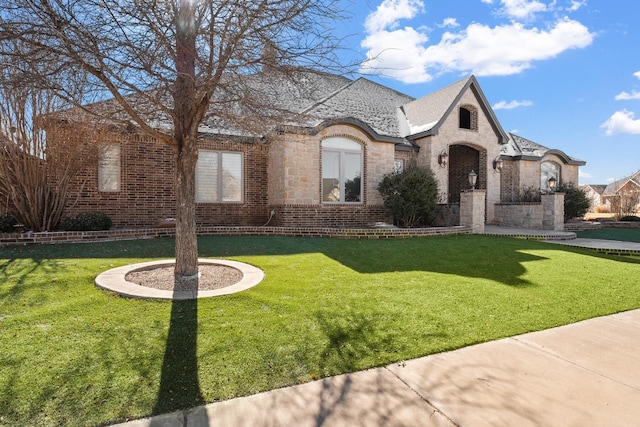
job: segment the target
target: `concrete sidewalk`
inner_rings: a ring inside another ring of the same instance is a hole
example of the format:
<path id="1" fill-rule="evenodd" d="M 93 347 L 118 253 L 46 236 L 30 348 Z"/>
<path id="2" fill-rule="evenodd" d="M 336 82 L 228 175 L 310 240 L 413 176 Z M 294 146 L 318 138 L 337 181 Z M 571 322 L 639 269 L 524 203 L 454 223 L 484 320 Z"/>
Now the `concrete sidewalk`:
<path id="1" fill-rule="evenodd" d="M 371 370 L 338 376 L 301 385 L 216 403 L 194 409 L 121 424 L 128 427 L 185 426 L 195 427 L 216 426 L 433 426 L 443 427 L 464 426 L 575 426 L 606 427 L 638 426 L 640 422 L 640 309 L 585 321 L 570 325 L 486 343 Z"/>

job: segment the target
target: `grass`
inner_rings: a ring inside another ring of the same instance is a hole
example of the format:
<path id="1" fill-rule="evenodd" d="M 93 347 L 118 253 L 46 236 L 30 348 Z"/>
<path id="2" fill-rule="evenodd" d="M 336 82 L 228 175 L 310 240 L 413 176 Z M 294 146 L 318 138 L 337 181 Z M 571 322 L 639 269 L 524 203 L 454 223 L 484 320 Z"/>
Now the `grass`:
<path id="1" fill-rule="evenodd" d="M 640 243 L 640 228 L 612 228 L 606 227 L 596 230 L 581 231 L 577 233 L 578 237 L 583 238 L 597 239 L 612 240 L 634 242 Z"/>
<path id="2" fill-rule="evenodd" d="M 463 235 L 381 241 L 260 237 L 201 237 L 200 256 L 229 258 L 256 265 L 267 273 L 262 284 L 238 294 L 192 302 L 148 301 L 122 298 L 93 286 L 95 275 L 116 266 L 172 256 L 173 239 L 164 239 L 109 243 L 0 248 L 0 426 L 98 425 L 170 411 L 398 361 L 640 307 L 640 257 L 618 257 L 534 241 L 484 236 Z"/>

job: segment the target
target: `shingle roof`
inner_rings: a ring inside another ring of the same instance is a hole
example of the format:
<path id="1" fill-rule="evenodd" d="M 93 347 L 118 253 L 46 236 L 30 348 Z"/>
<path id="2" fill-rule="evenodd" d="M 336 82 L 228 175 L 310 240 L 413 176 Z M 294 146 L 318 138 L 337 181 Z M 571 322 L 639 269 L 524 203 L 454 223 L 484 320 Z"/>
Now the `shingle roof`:
<path id="1" fill-rule="evenodd" d="M 328 98 L 319 102 L 304 113 L 316 118 L 316 124 L 327 119 L 350 117 L 364 122 L 380 135 L 402 138 L 399 119 L 399 108 L 414 98 L 363 78 L 359 79 L 345 86 Z"/>
<path id="2" fill-rule="evenodd" d="M 572 164 L 581 166 L 587 163 L 584 161 L 568 155 L 561 150 L 551 149 L 542 145 L 513 133 L 509 133 L 509 139 L 507 143 L 501 147 L 501 155 L 503 156 L 515 158 L 526 158 L 534 160 L 540 159 L 548 154 L 554 154 L 563 159 L 565 163 Z"/>
<path id="3" fill-rule="evenodd" d="M 472 76 L 456 82 L 442 89 L 408 103 L 403 107 L 409 127 L 410 134 L 418 134 L 430 130 L 441 121 L 456 99 L 472 77 Z"/>
<path id="4" fill-rule="evenodd" d="M 611 183 L 607 185 L 603 193 L 603 195 L 607 196 L 611 196 L 616 195 L 619 190 L 626 185 L 630 181 L 634 184 L 640 189 L 640 170 L 634 174 L 621 179 Z"/>

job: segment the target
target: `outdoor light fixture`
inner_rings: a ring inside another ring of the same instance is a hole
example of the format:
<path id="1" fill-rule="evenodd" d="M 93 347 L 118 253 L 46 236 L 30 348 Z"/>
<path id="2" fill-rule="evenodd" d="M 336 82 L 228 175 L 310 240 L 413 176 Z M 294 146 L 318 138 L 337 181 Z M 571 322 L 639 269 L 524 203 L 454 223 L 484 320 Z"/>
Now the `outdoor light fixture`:
<path id="1" fill-rule="evenodd" d="M 548 187 L 551 193 L 555 192 L 556 187 L 557 183 L 557 179 L 556 178 L 552 176 L 548 181 Z"/>
<path id="2" fill-rule="evenodd" d="M 447 166 L 449 156 L 445 149 L 443 149 L 441 153 L 438 156 L 438 162 L 441 167 L 444 168 Z"/>
<path id="3" fill-rule="evenodd" d="M 504 165 L 504 161 L 501 158 L 499 154 L 494 160 L 493 163 L 493 167 L 495 171 L 500 172 L 501 172 L 502 169 Z"/>
<path id="4" fill-rule="evenodd" d="M 469 173 L 468 178 L 470 186 L 471 184 L 471 189 L 474 191 L 477 180 L 477 176 L 479 176 L 473 170 Z"/>

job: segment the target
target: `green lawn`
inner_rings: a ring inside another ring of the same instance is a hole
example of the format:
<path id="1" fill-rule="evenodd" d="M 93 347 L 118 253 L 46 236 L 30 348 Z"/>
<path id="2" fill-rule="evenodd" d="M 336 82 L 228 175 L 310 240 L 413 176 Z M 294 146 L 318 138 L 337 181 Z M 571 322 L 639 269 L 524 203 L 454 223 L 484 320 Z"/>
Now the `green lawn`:
<path id="1" fill-rule="evenodd" d="M 462 235 L 394 240 L 351 240 L 263 237 L 205 237 L 200 240 L 200 256 L 234 259 L 256 265 L 267 273 L 264 282 L 240 294 L 192 302 L 148 301 L 122 298 L 93 286 L 95 275 L 110 268 L 144 260 L 171 257 L 174 242 L 170 239 L 84 244 L 0 248 L 0 426 L 95 425 L 135 418 L 317 379 L 326 376 L 377 366 L 486 341 L 640 307 L 640 258 L 611 256 L 542 242 L 486 236 Z"/>
<path id="2" fill-rule="evenodd" d="M 619 228 L 610 228 L 607 227 L 597 230 L 582 231 L 577 233 L 578 237 L 583 238 L 598 239 L 613 240 L 635 242 L 640 243 L 640 228 L 633 228 L 629 229 Z"/>

